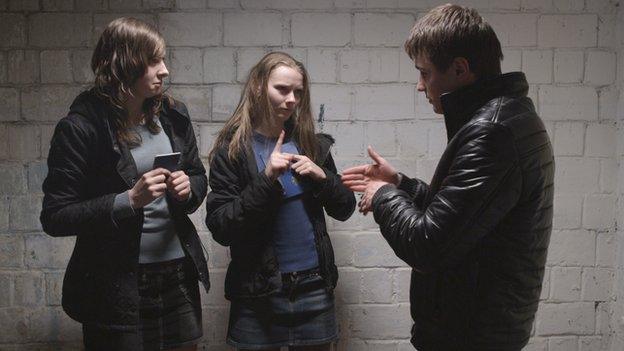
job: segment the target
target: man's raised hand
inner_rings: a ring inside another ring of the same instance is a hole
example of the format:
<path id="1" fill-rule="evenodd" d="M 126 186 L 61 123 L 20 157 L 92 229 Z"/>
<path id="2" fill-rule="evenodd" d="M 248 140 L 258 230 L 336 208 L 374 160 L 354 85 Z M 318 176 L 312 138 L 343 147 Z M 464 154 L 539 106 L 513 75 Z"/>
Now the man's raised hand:
<path id="1" fill-rule="evenodd" d="M 398 185 L 399 181 L 399 176 L 395 168 L 376 152 L 374 150 L 370 145 L 367 149 L 370 157 L 373 161 L 373 163 L 349 168 L 343 171 L 341 179 L 344 185 L 351 190 L 357 192 L 365 192 L 368 184 L 371 181 L 380 181 L 393 184 Z"/>

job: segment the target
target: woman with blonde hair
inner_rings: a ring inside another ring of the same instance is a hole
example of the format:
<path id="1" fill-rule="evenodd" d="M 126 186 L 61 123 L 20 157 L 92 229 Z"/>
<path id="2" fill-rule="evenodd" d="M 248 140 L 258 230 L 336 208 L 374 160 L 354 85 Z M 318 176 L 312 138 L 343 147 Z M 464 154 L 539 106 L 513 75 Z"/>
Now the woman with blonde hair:
<path id="1" fill-rule="evenodd" d="M 67 315 L 83 324 L 83 337 L 86 350 L 194 350 L 202 332 L 201 308 L 198 280 L 209 289 L 207 264 L 198 235 L 188 216 L 200 206 L 207 190 L 205 170 L 199 158 L 193 129 L 186 106 L 163 94 L 163 81 L 169 75 L 164 61 L 166 44 L 154 26 L 133 18 L 120 18 L 111 22 L 104 30 L 93 53 L 91 66 L 95 75 L 94 87 L 80 94 L 71 105 L 68 115 L 58 122 L 51 143 L 48 159 L 49 172 L 43 184 L 44 197 L 41 221 L 44 231 L 51 236 L 76 236 L 75 246 L 65 274 L 62 303 Z M 177 153 L 181 155 L 164 156 L 172 160 L 161 167 L 155 160 L 155 155 Z"/>
<path id="2" fill-rule="evenodd" d="M 210 171 L 206 223 L 217 243 L 230 247 L 231 257 L 225 283 L 225 295 L 231 302 L 227 343 L 242 350 L 277 350 L 286 345 L 292 350 L 329 350 L 331 343 L 338 338 L 333 292 L 338 276 L 332 247 L 326 228 L 324 212 L 339 220 L 346 220 L 354 212 L 355 200 L 353 193 L 342 185 L 330 152 L 333 140 L 329 135 L 315 134 L 310 105 L 309 78 L 303 65 L 284 52 L 272 52 L 261 59 L 251 70 L 238 106 L 219 134 L 210 155 Z"/>

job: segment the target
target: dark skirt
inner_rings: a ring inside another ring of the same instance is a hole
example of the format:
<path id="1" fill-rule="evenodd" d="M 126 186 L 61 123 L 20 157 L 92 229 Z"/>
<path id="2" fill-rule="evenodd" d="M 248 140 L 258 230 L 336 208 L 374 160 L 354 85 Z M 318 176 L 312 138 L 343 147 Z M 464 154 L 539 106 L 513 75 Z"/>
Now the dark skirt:
<path id="1" fill-rule="evenodd" d="M 304 272 L 283 274 L 283 288 L 277 293 L 267 297 L 251 299 L 236 299 L 231 302 L 227 344 L 240 349 L 260 350 L 286 346 L 298 346 L 327 344 L 338 339 L 338 331 L 333 294 L 327 291 L 325 284 L 317 269 Z"/>
<path id="2" fill-rule="evenodd" d="M 202 314 L 197 276 L 193 263 L 187 257 L 170 261 L 139 265 L 138 281 L 140 300 L 140 318 L 137 330 L 131 331 L 110 330 L 101 326 L 89 324 L 83 324 L 83 333 L 84 343 L 86 351 L 97 350 L 163 350 L 182 347 L 197 344 L 202 335 Z"/>

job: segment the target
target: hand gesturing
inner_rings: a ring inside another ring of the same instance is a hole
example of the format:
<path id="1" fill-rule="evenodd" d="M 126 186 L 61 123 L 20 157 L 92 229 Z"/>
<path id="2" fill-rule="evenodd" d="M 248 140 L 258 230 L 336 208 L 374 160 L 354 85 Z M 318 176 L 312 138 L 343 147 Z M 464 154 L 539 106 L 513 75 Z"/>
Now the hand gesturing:
<path id="1" fill-rule="evenodd" d="M 365 215 L 371 210 L 372 202 L 372 198 L 379 188 L 388 183 L 398 185 L 399 179 L 398 173 L 392 165 L 390 164 L 369 146 L 368 153 L 374 163 L 370 164 L 357 166 L 349 168 L 343 171 L 342 180 L 343 184 L 352 191 L 363 193 L 359 204 L 359 211 Z"/>
<path id="2" fill-rule="evenodd" d="M 364 192 L 367 186 L 370 181 L 381 181 L 398 185 L 398 173 L 392 165 L 390 164 L 369 146 L 368 149 L 368 154 L 374 162 L 371 164 L 362 165 L 349 168 L 343 171 L 342 180 L 343 184 L 351 190 L 357 192 Z"/>
<path id="3" fill-rule="evenodd" d="M 293 159 L 295 162 L 291 167 L 295 173 L 301 176 L 309 176 L 313 180 L 320 181 L 326 178 L 326 175 L 322 168 L 317 165 L 311 160 L 307 156 L 301 155 L 292 155 Z"/>
<path id="4" fill-rule="evenodd" d="M 282 130 L 274 148 L 270 156 L 264 171 L 268 178 L 275 180 L 288 169 L 293 158 L 293 154 L 283 153 L 281 152 L 281 148 L 284 140 L 285 132 Z"/>

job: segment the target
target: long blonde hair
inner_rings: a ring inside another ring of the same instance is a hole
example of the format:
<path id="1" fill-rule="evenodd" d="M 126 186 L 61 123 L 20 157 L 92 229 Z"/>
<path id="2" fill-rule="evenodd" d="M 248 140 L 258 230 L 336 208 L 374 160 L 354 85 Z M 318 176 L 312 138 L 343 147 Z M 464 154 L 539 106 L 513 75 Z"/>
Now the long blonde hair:
<path id="1" fill-rule="evenodd" d="M 268 82 L 271 72 L 278 67 L 283 66 L 289 67 L 299 72 L 303 78 L 303 90 L 299 104 L 287 123 L 292 127 L 290 134 L 297 142 L 301 152 L 312 160 L 316 160 L 318 152 L 313 119 L 310 104 L 309 78 L 303 64 L 284 52 L 271 52 L 263 57 L 251 70 L 244 88 L 237 108 L 218 134 L 216 141 L 209 155 L 210 161 L 218 149 L 222 147 L 228 147 L 228 158 L 233 161 L 237 159 L 241 153 L 248 148 L 254 128 L 265 123 L 269 125 L 274 124 L 274 112 L 268 96 Z"/>
<path id="2" fill-rule="evenodd" d="M 145 74 L 150 63 L 156 59 L 163 59 L 165 54 L 165 43 L 163 38 L 154 26 L 135 18 L 123 17 L 114 20 L 107 25 L 100 37 L 93 54 L 91 62 L 91 67 L 95 76 L 94 91 L 112 107 L 113 113 L 108 117 L 116 128 L 116 136 L 118 140 L 127 144 L 132 147 L 140 144 L 140 139 L 131 129 L 131 123 L 123 106 L 123 100 L 132 95 L 131 86 Z M 143 111 L 151 118 L 146 118 L 146 126 L 152 134 L 158 133 L 160 129 L 153 118 L 159 113 L 162 104 L 163 93 L 146 100 L 143 105 Z"/>

